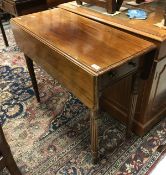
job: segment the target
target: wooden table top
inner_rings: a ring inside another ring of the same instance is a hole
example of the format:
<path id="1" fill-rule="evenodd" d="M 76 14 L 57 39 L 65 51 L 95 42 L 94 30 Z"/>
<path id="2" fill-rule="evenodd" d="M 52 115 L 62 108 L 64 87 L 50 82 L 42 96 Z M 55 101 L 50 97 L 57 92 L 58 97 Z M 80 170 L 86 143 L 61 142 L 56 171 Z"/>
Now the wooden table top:
<path id="1" fill-rule="evenodd" d="M 11 19 L 11 23 L 15 23 L 32 35 L 40 40 L 53 49 L 62 54 L 76 64 L 80 66 L 85 68 L 93 74 L 97 75 L 107 71 L 121 64 L 154 48 L 154 44 L 119 30 L 110 27 L 80 16 L 62 9 L 55 9 L 49 10 L 37 13 Z"/>
<path id="2" fill-rule="evenodd" d="M 114 26 L 134 33 L 139 34 L 144 36 L 161 42 L 165 40 L 166 40 L 166 30 L 155 26 L 154 24 L 161 22 L 161 21 L 164 17 L 164 9 L 166 6 L 166 1 L 164 0 L 159 0 L 161 1 L 157 1 L 147 4 L 140 5 L 139 7 L 135 7 L 127 5 L 124 5 L 130 9 L 139 8 L 146 10 L 148 13 L 148 18 L 145 20 L 143 20 L 129 19 L 126 14 L 127 11 L 122 12 L 119 14 L 115 16 L 109 16 L 99 12 L 89 9 L 91 8 L 76 5 L 76 3 L 72 2 L 61 4 L 59 7 L 66 10 L 76 13 L 94 20 Z"/>

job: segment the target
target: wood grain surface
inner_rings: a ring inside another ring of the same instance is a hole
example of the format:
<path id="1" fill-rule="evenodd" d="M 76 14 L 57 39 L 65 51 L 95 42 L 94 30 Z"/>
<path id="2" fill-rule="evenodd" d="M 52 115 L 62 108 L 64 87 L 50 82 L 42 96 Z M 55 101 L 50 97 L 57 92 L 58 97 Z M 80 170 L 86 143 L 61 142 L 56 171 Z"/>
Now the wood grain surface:
<path id="1" fill-rule="evenodd" d="M 140 8 L 145 10 L 148 14 L 148 18 L 145 20 L 143 20 L 129 19 L 126 14 L 127 10 L 115 16 L 111 16 L 92 10 L 89 8 L 82 6 L 78 6 L 72 2 L 61 4 L 59 7 L 80 15 L 84 16 L 99 22 L 126 30 L 136 34 L 151 38 L 158 41 L 162 41 L 166 40 L 166 30 L 163 29 L 155 26 L 154 24 L 161 22 L 161 21 L 164 17 L 165 10 L 164 9 L 166 6 L 166 1 L 162 0 L 160 1 L 142 5 L 138 6 L 140 7 L 135 7 L 127 5 L 125 6 L 131 9 Z"/>
<path id="2" fill-rule="evenodd" d="M 11 22 L 18 23 L 23 28 L 32 33 L 36 38 L 40 38 L 44 43 L 60 53 L 66 54 L 67 58 L 89 71 L 93 74 L 96 75 L 109 70 L 131 59 L 137 55 L 141 55 L 143 51 L 144 53 L 155 46 L 149 42 L 134 36 L 102 24 L 96 22 L 80 16 L 69 12 L 62 9 L 53 9 L 47 11 L 25 16 L 18 18 L 13 19 Z"/>

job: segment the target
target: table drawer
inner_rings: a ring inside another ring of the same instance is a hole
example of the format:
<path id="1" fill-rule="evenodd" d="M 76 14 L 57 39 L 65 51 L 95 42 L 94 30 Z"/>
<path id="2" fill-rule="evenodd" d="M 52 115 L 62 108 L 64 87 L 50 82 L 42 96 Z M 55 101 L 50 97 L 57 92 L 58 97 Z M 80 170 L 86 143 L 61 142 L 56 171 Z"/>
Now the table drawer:
<path id="1" fill-rule="evenodd" d="M 104 90 L 103 89 L 108 87 L 111 84 L 126 76 L 131 73 L 136 71 L 139 65 L 139 59 L 137 58 L 134 59 L 116 68 L 111 70 L 112 71 L 107 72 L 100 76 L 99 87 L 100 90 Z"/>

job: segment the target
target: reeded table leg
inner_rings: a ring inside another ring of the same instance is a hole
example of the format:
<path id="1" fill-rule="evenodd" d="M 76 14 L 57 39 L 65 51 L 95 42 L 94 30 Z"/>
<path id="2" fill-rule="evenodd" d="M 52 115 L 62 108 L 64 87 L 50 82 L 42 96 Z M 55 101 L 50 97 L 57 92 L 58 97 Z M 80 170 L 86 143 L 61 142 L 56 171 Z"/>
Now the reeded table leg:
<path id="1" fill-rule="evenodd" d="M 0 26 L 3 38 L 4 42 L 7 48 L 9 46 L 8 42 L 4 29 L 1 19 L 0 20 Z"/>
<path id="2" fill-rule="evenodd" d="M 97 125 L 98 113 L 100 111 L 96 110 L 93 110 L 93 108 L 90 112 L 90 123 L 91 139 L 91 149 L 93 158 L 93 162 L 94 164 L 97 163 L 98 157 L 98 123 Z"/>
<path id="3" fill-rule="evenodd" d="M 95 77 L 94 82 L 94 107 L 90 109 L 90 131 L 91 137 L 90 135 L 91 139 L 91 149 L 93 161 L 94 164 L 96 164 L 98 160 L 98 125 L 99 109 L 99 101 L 101 93 L 100 95 L 99 90 L 99 81 L 98 77 Z"/>
<path id="4" fill-rule="evenodd" d="M 139 77 L 140 79 L 139 75 L 140 75 L 138 71 L 137 73 L 133 75 L 132 85 L 131 90 L 130 102 L 129 111 L 129 116 L 127 126 L 126 136 L 129 137 L 130 137 L 131 133 L 132 126 L 135 113 L 138 96 Z"/>
<path id="5" fill-rule="evenodd" d="M 38 102 L 40 102 L 40 100 L 38 88 L 36 79 L 33 65 L 33 62 L 28 56 L 24 55 L 26 60 L 27 68 L 28 68 L 32 83 L 33 88 L 35 92 L 36 97 Z"/>

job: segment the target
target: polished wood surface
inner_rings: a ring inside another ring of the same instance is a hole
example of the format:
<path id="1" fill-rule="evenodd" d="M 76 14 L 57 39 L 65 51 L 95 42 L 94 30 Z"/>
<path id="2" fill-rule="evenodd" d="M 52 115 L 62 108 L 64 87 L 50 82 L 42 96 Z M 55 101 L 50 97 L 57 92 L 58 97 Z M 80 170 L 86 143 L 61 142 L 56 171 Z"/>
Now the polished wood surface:
<path id="1" fill-rule="evenodd" d="M 48 45 L 47 46 L 47 42 L 40 40 L 39 41 L 37 37 L 33 37 L 33 35 L 24 30 L 22 30 L 21 26 L 14 26 L 13 30 L 15 35 L 16 41 L 20 48 L 27 56 L 31 58 L 51 75 L 55 78 L 62 84 L 71 91 L 72 91 L 75 96 L 79 96 L 80 100 L 89 107 L 93 109 L 94 103 L 94 88 L 93 86 L 94 76 L 89 73 L 88 71 L 84 71 L 79 65 L 80 64 L 73 64 L 69 58 L 65 53 L 59 52 L 52 47 Z M 88 92 L 86 87 L 86 86 L 88 86 Z"/>
<path id="2" fill-rule="evenodd" d="M 25 16 L 19 18 L 13 19 L 14 22 L 22 25 L 22 28 L 26 28 L 26 30 L 34 31 L 32 33 L 38 37 L 39 35 L 41 40 L 47 40 L 47 44 L 51 46 L 56 50 L 60 52 L 61 50 L 68 55 L 68 59 L 85 68 L 94 75 L 100 74 L 113 68 L 120 65 L 128 60 L 128 61 L 133 58 L 133 55 L 138 56 L 144 53 L 152 47 L 151 43 L 126 33 L 118 30 L 98 23 L 79 16 L 64 10 L 60 9 L 54 9 L 44 12 L 42 12 L 31 15 Z M 96 64 L 99 68 L 97 69 L 92 65 Z M 56 23 L 51 19 L 55 19 L 56 17 Z M 49 19 L 51 20 L 45 20 Z"/>
<path id="3" fill-rule="evenodd" d="M 165 81 L 166 73 L 165 69 L 166 65 L 166 30 L 160 28 L 153 25 L 160 22 L 164 17 L 165 9 L 166 5 L 166 1 L 160 0 L 160 1 L 142 5 L 138 6 L 148 11 L 148 20 L 136 20 L 134 19 L 130 20 L 124 12 L 119 15 L 115 16 L 109 16 L 96 12 L 85 7 L 79 7 L 71 3 L 60 5 L 60 8 L 62 8 L 77 14 L 79 14 L 98 22 L 106 24 L 111 27 L 115 27 L 134 35 L 139 36 L 154 43 L 158 49 L 155 59 L 151 68 L 151 73 L 148 79 L 140 82 L 141 84 L 139 88 L 138 95 L 138 102 L 136 108 L 136 114 L 134 120 L 134 125 L 133 130 L 139 135 L 144 135 L 148 131 L 163 117 L 166 112 L 166 102 L 165 104 L 166 90 Z M 128 76 L 109 88 L 105 91 L 102 98 L 101 105 L 104 109 L 108 111 L 115 117 L 124 122 L 128 122 L 128 112 L 129 106 L 128 101 L 130 97 L 131 92 L 129 91 L 132 81 L 132 77 Z M 150 59 L 154 56 L 150 55 L 146 55 L 146 58 Z M 131 6 L 127 6 L 130 8 L 135 8 Z"/>
<path id="4" fill-rule="evenodd" d="M 166 31 L 155 26 L 154 24 L 161 22 L 164 16 L 164 9 L 166 6 L 166 1 L 164 0 L 160 0 L 160 1 L 147 4 L 140 5 L 139 7 L 148 11 L 148 18 L 145 20 L 136 20 L 134 19 L 132 20 L 128 18 L 125 11 L 118 15 L 114 16 L 109 16 L 99 12 L 90 9 L 86 7 L 80 6 L 78 6 L 72 2 L 63 4 L 62 3 L 59 7 L 67 10 L 81 15 L 94 20 L 105 24 L 123 29 L 131 32 L 137 34 L 147 37 L 151 38 L 158 41 L 162 41 L 166 40 Z M 128 6 L 131 10 L 132 7 L 133 9 L 138 7 Z"/>
<path id="5" fill-rule="evenodd" d="M 111 85 L 115 82 L 126 76 L 139 72 L 141 73 L 145 67 L 142 63 L 145 54 L 154 52 L 155 46 L 153 43 L 147 41 L 110 27 L 104 25 L 80 16 L 62 9 L 54 9 L 13 19 L 11 21 L 13 31 L 17 44 L 26 56 L 26 59 L 33 85 L 36 89 L 36 83 L 32 61 L 34 61 L 40 65 L 49 73 L 66 87 L 83 102 L 86 106 L 90 108 L 90 119 L 91 141 L 91 148 L 94 162 L 96 162 L 98 157 L 98 127 L 97 123 L 99 110 L 99 102 L 102 94 L 106 87 Z M 129 108 L 130 118 L 133 119 L 135 112 L 136 99 L 131 107 L 132 113 Z M 104 85 L 106 78 L 109 74 L 112 81 L 108 79 L 108 83 Z M 113 71 L 118 72 L 118 74 L 113 75 Z M 38 93 L 35 89 L 36 95 L 38 95 Z M 130 126 L 132 123 L 130 120 L 129 122 Z M 50 19 L 56 19 L 56 23 L 55 21 Z M 135 87 L 135 82 L 132 83 Z"/>

